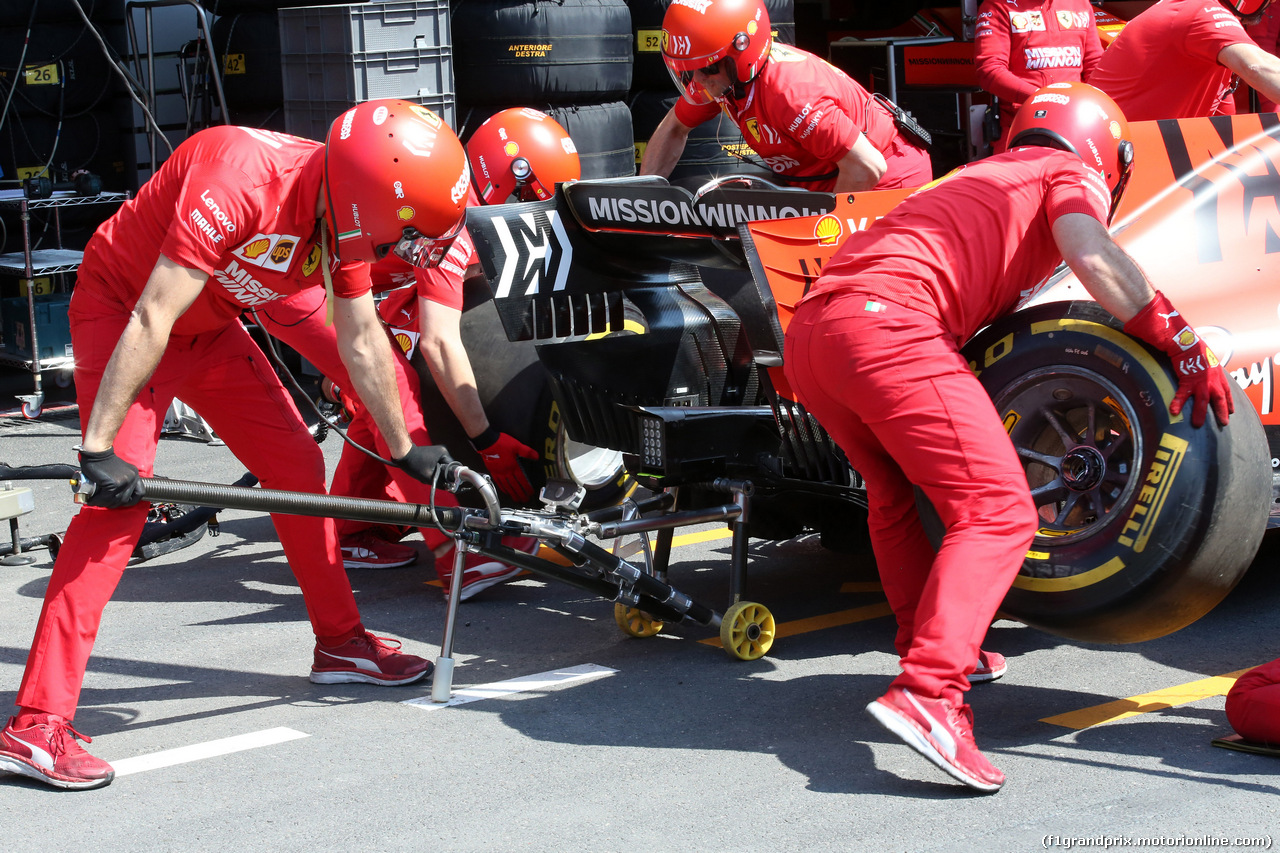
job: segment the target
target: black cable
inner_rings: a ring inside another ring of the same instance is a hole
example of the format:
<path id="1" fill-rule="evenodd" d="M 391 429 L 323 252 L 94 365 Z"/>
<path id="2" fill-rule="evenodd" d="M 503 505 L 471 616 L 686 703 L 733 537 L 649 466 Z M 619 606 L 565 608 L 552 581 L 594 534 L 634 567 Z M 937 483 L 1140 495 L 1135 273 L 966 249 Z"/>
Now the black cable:
<path id="1" fill-rule="evenodd" d="M 19 55 L 15 72 L 4 106 L 0 111 L 0 129 L 2 129 L 7 117 L 12 98 L 18 87 L 18 80 L 21 75 L 24 61 L 28 48 L 31 34 L 34 27 L 34 22 L 39 4 L 39 0 L 32 0 L 32 5 L 23 42 L 22 50 Z"/>
<path id="2" fill-rule="evenodd" d="M 291 387 L 306 400 L 313 412 L 323 421 L 328 422 L 326 417 L 312 398 L 305 391 L 283 361 L 276 347 L 276 342 L 259 319 L 256 308 L 250 308 L 249 312 L 253 317 L 255 322 L 266 334 L 267 342 L 266 351 L 278 373 L 282 373 Z M 432 478 L 429 501 L 429 506 L 432 523 L 440 532 L 453 539 L 459 538 L 455 532 L 444 528 L 439 521 L 437 515 L 436 494 L 442 467 L 437 465 Z M 394 461 L 383 458 L 377 453 L 364 447 L 348 436 L 347 431 L 330 422 L 330 427 L 350 446 L 385 465 L 398 468 Z"/>
<path id="3" fill-rule="evenodd" d="M 266 329 L 258 318 L 256 308 L 250 308 L 249 312 L 254 318 L 255 323 L 266 332 L 267 343 L 266 350 L 271 361 L 278 373 L 282 373 L 290 386 L 301 396 L 307 400 L 308 404 L 315 414 L 323 420 L 327 420 L 316 404 L 306 392 L 284 363 L 277 349 L 275 340 Z M 391 467 L 400 467 L 393 461 L 382 457 L 376 452 L 364 447 L 354 440 L 349 438 L 346 431 L 340 428 L 335 424 L 331 424 L 331 428 L 340 435 L 345 442 L 371 458 Z"/>

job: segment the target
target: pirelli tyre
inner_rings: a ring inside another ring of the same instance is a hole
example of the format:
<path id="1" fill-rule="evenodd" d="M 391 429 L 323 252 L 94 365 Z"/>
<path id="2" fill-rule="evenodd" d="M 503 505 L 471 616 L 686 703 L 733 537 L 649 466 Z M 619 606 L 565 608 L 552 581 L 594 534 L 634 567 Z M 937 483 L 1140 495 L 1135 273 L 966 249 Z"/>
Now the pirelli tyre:
<path id="1" fill-rule="evenodd" d="M 633 53 L 630 13 L 624 0 L 468 0 L 453 6 L 452 32 L 466 37 L 455 37 L 453 53 L 458 102 L 469 106 L 487 104 L 589 103 L 623 98 L 631 86 Z"/>
<path id="2" fill-rule="evenodd" d="M 594 104 L 571 105 L 542 103 L 524 103 L 517 106 L 530 106 L 546 113 L 560 124 L 570 136 L 579 154 L 583 179 L 627 177 L 635 174 L 634 144 L 631 114 L 623 101 Z M 470 107 L 461 113 L 460 132 L 464 142 L 489 117 L 505 108 L 500 106 Z"/>
<path id="3" fill-rule="evenodd" d="M 1205 614 L 1225 597 L 1249 567 L 1265 530 L 1271 498 L 1270 455 L 1258 415 L 1234 382 L 1235 412 L 1226 428 L 1218 428 L 1211 413 L 1204 428 L 1192 428 L 1188 411 L 1172 419 L 1167 407 L 1177 386 L 1167 359 L 1119 330 L 1119 322 L 1093 302 L 1050 303 L 1012 315 L 982 331 L 963 350 L 991 398 L 1022 460 L 1040 518 L 1040 528 L 1001 611 L 1006 615 L 1046 631 L 1081 641 L 1115 643 L 1146 641 L 1179 630 Z"/>
<path id="4" fill-rule="evenodd" d="M 582 510 L 615 505 L 635 491 L 637 485 L 622 463 L 622 453 L 575 442 L 569 438 L 533 341 L 508 342 L 484 279 L 471 279 L 467 284 L 461 331 L 472 365 L 481 402 L 492 425 L 538 451 L 538 459 L 522 465 L 536 493 L 548 478 L 570 479 L 586 489 Z M 440 393 L 420 351 L 415 348 L 410 360 L 421 381 L 426 425 L 433 442 L 446 445 L 457 460 L 470 467 L 484 471 L 483 460 L 471 448 L 467 436 Z M 644 322 L 638 312 L 628 312 L 628 323 Z M 397 333 L 398 343 L 412 345 L 413 339 Z M 504 506 L 513 503 L 509 496 L 503 496 Z M 466 491 L 458 497 L 467 503 Z"/>

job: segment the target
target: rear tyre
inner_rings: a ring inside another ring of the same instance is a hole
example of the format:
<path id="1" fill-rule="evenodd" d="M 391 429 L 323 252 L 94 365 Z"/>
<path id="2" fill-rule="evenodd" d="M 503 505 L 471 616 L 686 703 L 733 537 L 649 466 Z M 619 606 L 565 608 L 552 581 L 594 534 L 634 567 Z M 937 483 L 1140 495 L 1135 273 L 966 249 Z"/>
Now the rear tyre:
<path id="1" fill-rule="evenodd" d="M 1003 421 L 1024 466 L 1040 518 L 1040 528 L 1002 609 L 1006 615 L 1047 631 L 1081 641 L 1117 643 L 1146 641 L 1174 632 L 1204 615 L 1230 592 L 1251 563 L 1266 526 L 1271 498 L 1270 452 L 1256 411 L 1233 383 L 1237 410 L 1226 428 L 1218 429 L 1211 413 L 1204 428 L 1191 428 L 1188 412 L 1171 419 L 1167 407 L 1177 386 L 1166 359 L 1119 330 L 1119 322 L 1093 302 L 1042 305 L 995 322 L 963 349 Z"/>

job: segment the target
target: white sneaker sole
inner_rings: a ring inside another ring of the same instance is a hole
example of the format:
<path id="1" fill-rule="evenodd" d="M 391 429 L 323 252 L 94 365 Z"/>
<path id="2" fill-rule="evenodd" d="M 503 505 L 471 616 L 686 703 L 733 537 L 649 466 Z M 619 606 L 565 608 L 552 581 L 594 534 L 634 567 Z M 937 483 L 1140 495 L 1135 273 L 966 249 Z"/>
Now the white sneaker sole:
<path id="1" fill-rule="evenodd" d="M 480 592 L 497 585 L 515 579 L 524 570 L 519 567 L 507 567 L 507 571 L 480 579 L 469 584 L 465 584 L 460 592 L 460 602 L 468 600 Z M 449 588 L 446 587 L 446 595 Z"/>
<path id="2" fill-rule="evenodd" d="M 972 788 L 987 793 L 999 791 L 1002 786 L 984 781 L 971 776 L 948 761 L 922 732 L 892 709 L 877 700 L 866 705 L 866 711 L 885 728 L 897 736 L 905 743 L 956 780 Z"/>
<path id="3" fill-rule="evenodd" d="M 364 683 L 384 686 L 393 686 L 413 683 L 427 677 L 432 673 L 433 667 L 429 667 L 425 672 L 398 679 L 385 678 L 354 671 L 311 671 L 309 679 L 312 683 L 323 684 Z"/>
<path id="4" fill-rule="evenodd" d="M 0 770 L 17 775 L 21 775 L 64 790 L 86 790 L 105 786 L 111 783 L 114 778 L 114 772 L 105 779 L 96 779 L 77 781 L 63 779 L 48 775 L 43 769 L 14 757 L 6 755 L 0 755 Z"/>
<path id="5" fill-rule="evenodd" d="M 989 670 L 985 672 L 978 672 L 976 671 L 968 676 L 969 684 L 984 683 L 990 682 L 1000 679 L 1008 670 L 1008 664 L 996 670 Z"/>

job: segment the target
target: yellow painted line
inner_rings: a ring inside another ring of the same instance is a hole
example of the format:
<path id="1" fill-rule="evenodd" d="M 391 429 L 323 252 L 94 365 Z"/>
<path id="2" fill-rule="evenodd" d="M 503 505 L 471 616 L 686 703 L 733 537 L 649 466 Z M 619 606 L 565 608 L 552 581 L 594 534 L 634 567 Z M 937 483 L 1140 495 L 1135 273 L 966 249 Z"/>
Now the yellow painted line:
<path id="1" fill-rule="evenodd" d="M 777 639 L 879 618 L 892 613 L 887 601 L 853 609 L 777 624 L 775 630 L 775 638 Z M 723 647 L 719 636 L 697 641 L 711 646 Z"/>
<path id="2" fill-rule="evenodd" d="M 1237 678 L 1249 669 L 1244 669 L 1223 675 L 1211 677 L 1135 696 L 1045 718 L 1041 722 L 1077 730 L 1198 701 L 1212 696 L 1225 695 L 1230 689 Z"/>
<path id="3" fill-rule="evenodd" d="M 869 582 L 847 582 L 843 584 L 840 589 L 840 593 L 853 593 L 882 592 L 882 584 L 876 580 Z"/>

